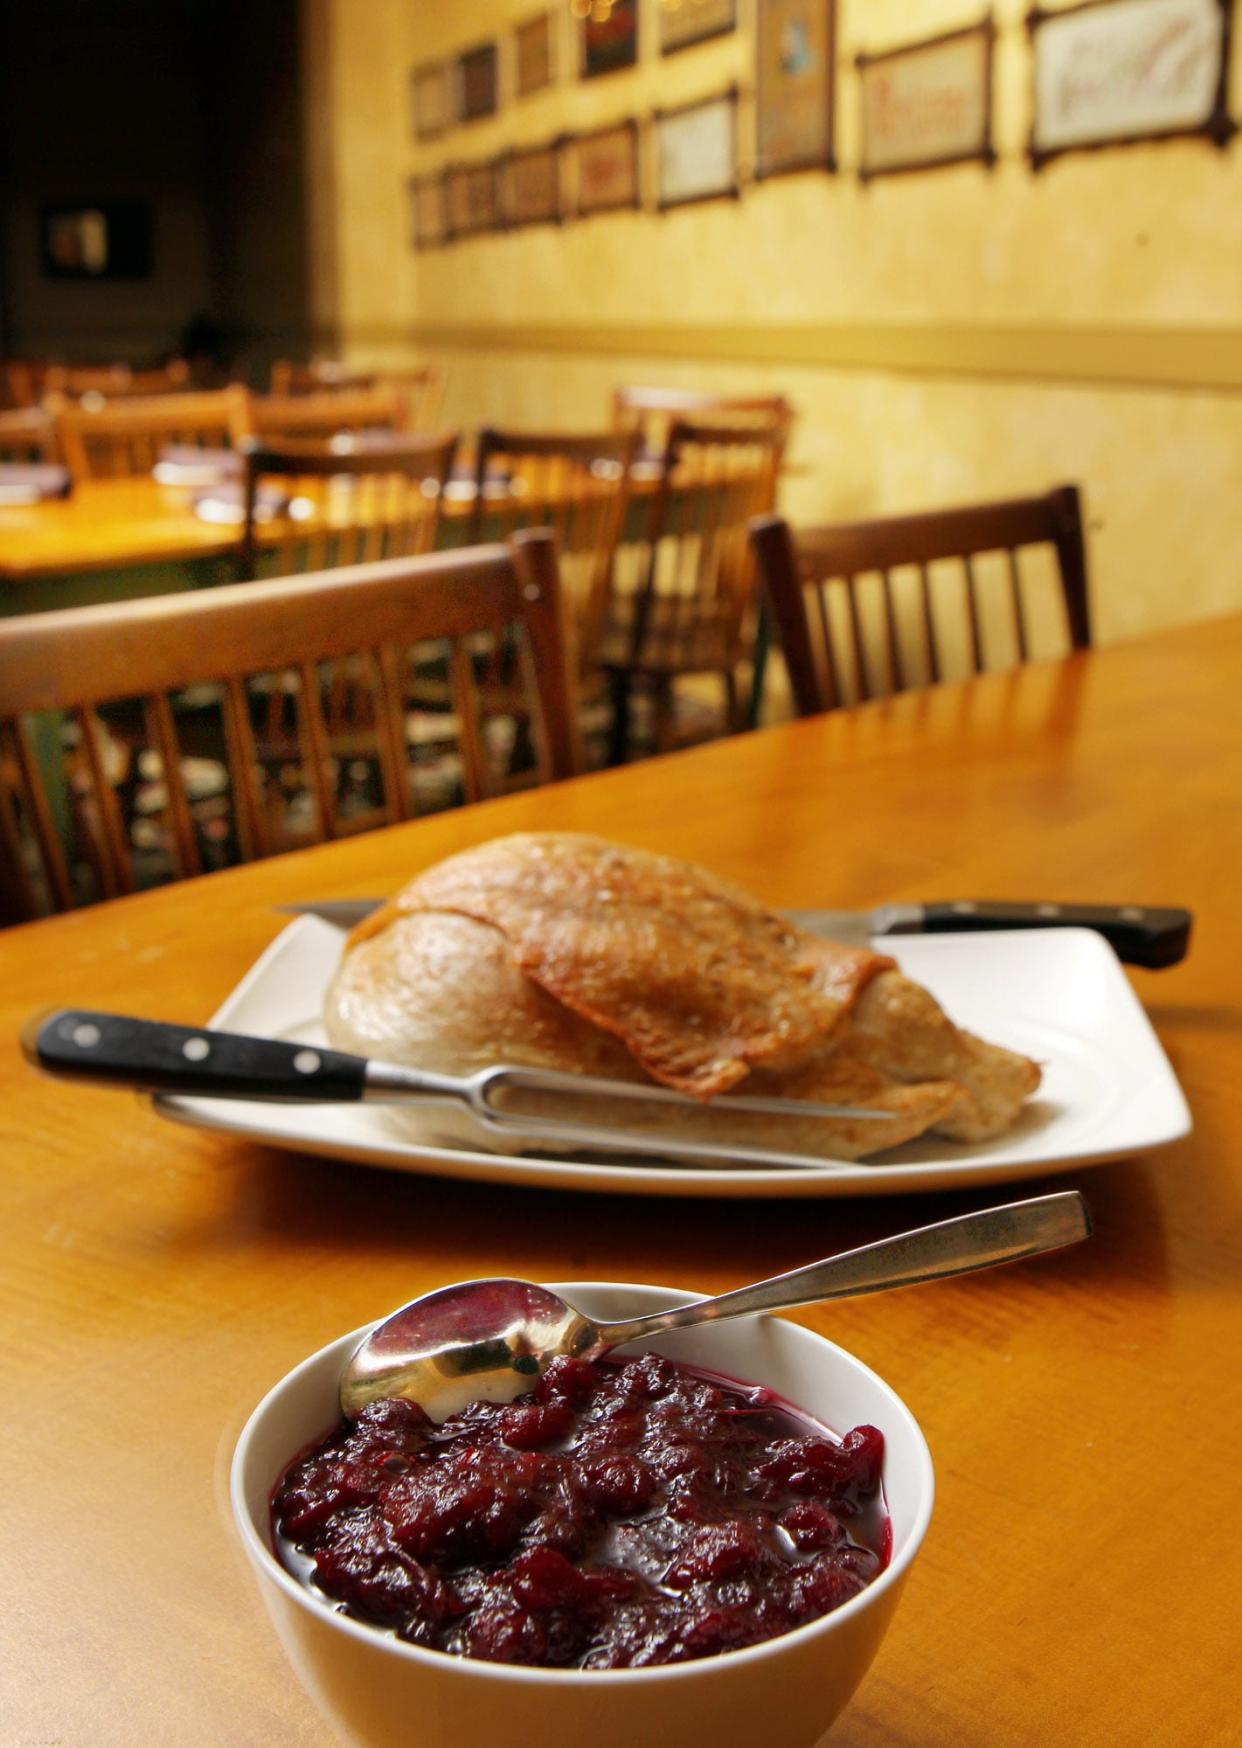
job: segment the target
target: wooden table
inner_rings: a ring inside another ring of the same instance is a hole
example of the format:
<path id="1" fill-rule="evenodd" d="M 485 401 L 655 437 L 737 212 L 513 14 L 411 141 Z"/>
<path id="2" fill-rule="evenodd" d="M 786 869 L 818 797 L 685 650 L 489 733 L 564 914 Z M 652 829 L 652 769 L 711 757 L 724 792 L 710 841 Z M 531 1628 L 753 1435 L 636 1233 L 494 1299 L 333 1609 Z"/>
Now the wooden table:
<path id="1" fill-rule="evenodd" d="M 170 567 L 206 560 L 233 560 L 242 535 L 239 524 L 206 522 L 196 511 L 194 501 L 203 488 L 161 484 L 149 476 L 80 482 L 70 497 L 25 505 L 0 505 L 0 585 L 6 586 L 6 611 L 28 610 L 21 597 L 47 581 L 62 587 L 53 600 L 39 593 L 39 605 L 61 606 L 79 603 L 63 597 L 63 587 L 70 579 L 153 566 Z M 458 521 L 469 515 L 472 501 L 459 491 L 446 505 L 447 515 Z M 134 592 L 112 585 L 113 597 Z"/>
<path id="2" fill-rule="evenodd" d="M 203 489 L 163 484 L 144 474 L 133 478 L 89 480 L 78 483 L 70 497 L 24 505 L 0 505 L 0 612 L 31 611 L 30 596 L 38 607 L 82 604 L 83 590 L 65 590 L 67 579 L 154 566 L 167 567 L 207 560 L 233 559 L 241 537 L 239 526 L 205 521 L 196 513 L 194 501 Z M 454 479 L 444 501 L 444 514 L 458 539 L 474 508 L 473 482 Z M 643 463 L 632 476 L 631 493 L 636 498 L 649 498 L 658 481 L 659 471 Z M 112 598 L 145 591 L 110 585 Z M 36 586 L 50 581 L 60 587 L 52 598 Z"/>
<path id="3" fill-rule="evenodd" d="M 276 901 L 389 890 L 418 866 L 486 836 L 522 826 L 586 829 L 697 858 L 784 906 L 844 905 L 921 896 L 1068 897 L 1189 904 L 1199 918 L 1191 956 L 1180 968 L 1134 978 L 1196 1113 L 1195 1136 L 1160 1155 L 1081 1173 L 1098 1229 L 1089 1246 L 986 1276 L 797 1314 L 873 1363 L 921 1417 L 939 1470 L 936 1518 L 889 1640 L 834 1739 L 851 1748 L 989 1748 L 1238 1743 L 1236 1498 L 1242 1401 L 1237 1385 L 1242 1274 L 1241 1170 L 1242 744 L 1237 731 L 1242 617 L 1110 651 L 839 713 L 39 923 L 4 937 L 2 1283 L 6 1330 L 0 1379 L 10 1412 L 3 1512 L 9 1593 L 0 1616 L 0 1736 L 15 1747 L 328 1748 L 328 1733 L 291 1679 L 231 1535 L 224 1481 L 235 1434 L 269 1383 L 321 1343 L 434 1283 L 502 1270 L 539 1279 L 611 1276 L 718 1290 L 935 1216 L 1003 1199 L 1008 1191 L 864 1202 L 684 1204 L 497 1190 L 314 1161 L 164 1124 L 131 1096 L 68 1090 L 39 1080 L 17 1058 L 19 1021 L 40 1004 L 81 1002 L 200 1022 L 281 927 Z"/>
<path id="4" fill-rule="evenodd" d="M 167 563 L 227 555 L 237 549 L 238 529 L 206 522 L 195 513 L 192 493 L 184 487 L 161 485 L 148 475 L 136 478 L 79 482 L 70 497 L 26 505 L 0 505 L 0 580 L 15 582 L 51 575 L 59 576 L 152 563 Z"/>
<path id="5" fill-rule="evenodd" d="M 153 566 L 168 567 L 208 560 L 234 560 L 241 540 L 241 525 L 206 521 L 196 512 L 195 501 L 204 488 L 162 484 L 149 476 L 80 482 L 69 497 L 23 505 L 0 505 L 0 585 L 5 588 L 4 612 L 31 610 L 22 595 L 35 594 L 40 607 L 79 604 L 76 594 L 66 599 L 63 586 L 71 579 Z M 473 482 L 453 481 L 444 502 L 444 518 L 452 526 L 448 539 L 461 540 L 474 508 Z M 655 480 L 644 475 L 631 487 L 635 496 L 650 496 Z M 52 598 L 37 589 L 40 583 L 54 583 L 62 590 Z M 113 599 L 135 592 L 110 584 Z"/>

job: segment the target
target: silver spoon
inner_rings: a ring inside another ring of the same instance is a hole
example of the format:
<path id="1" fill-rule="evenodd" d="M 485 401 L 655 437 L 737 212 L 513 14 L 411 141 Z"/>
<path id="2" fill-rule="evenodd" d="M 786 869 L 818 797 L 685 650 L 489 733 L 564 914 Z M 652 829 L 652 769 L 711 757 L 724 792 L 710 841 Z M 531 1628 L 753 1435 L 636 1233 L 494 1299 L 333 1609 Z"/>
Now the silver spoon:
<path id="1" fill-rule="evenodd" d="M 529 1390 L 554 1359 L 565 1354 L 594 1360 L 621 1345 L 694 1324 L 916 1284 L 1018 1260 L 1077 1242 L 1091 1234 L 1090 1216 L 1080 1193 L 1069 1190 L 953 1218 L 872 1243 L 751 1286 L 658 1313 L 612 1322 L 595 1322 L 543 1286 L 514 1279 L 484 1279 L 445 1287 L 412 1301 L 377 1326 L 362 1341 L 342 1370 L 339 1404 L 351 1420 L 372 1400 L 399 1396 L 415 1401 L 438 1423 L 475 1400 L 508 1401 Z"/>

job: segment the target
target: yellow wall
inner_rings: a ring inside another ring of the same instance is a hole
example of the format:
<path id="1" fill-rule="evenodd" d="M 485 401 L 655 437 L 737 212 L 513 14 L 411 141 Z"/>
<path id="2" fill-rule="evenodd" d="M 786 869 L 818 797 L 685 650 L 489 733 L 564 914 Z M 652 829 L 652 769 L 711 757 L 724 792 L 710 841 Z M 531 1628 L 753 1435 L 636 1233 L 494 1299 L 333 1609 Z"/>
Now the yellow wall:
<path id="1" fill-rule="evenodd" d="M 641 66 L 585 84 L 568 77 L 554 87 L 422 147 L 412 141 L 406 80 L 414 61 L 455 53 L 529 15 L 537 0 L 307 0 L 308 79 L 319 201 L 317 289 L 322 332 L 360 362 L 438 356 L 450 366 L 449 419 L 582 428 L 603 423 L 612 385 L 643 380 L 791 395 L 801 415 L 784 502 L 794 516 L 820 520 L 1022 492 L 1074 478 L 1086 491 L 1098 638 L 1107 642 L 1178 621 L 1242 608 L 1242 143 L 1222 152 L 1196 140 L 1072 155 L 1033 175 L 1021 154 L 1030 103 L 1024 0 L 998 0 L 997 141 L 1001 161 L 860 184 L 848 168 L 857 161 L 855 53 L 975 19 L 979 8 L 956 0 L 839 0 L 839 152 L 846 174 L 783 177 L 724 201 L 666 214 L 620 214 L 467 241 L 416 257 L 407 245 L 406 175 L 713 92 L 751 79 L 747 0 L 739 33 L 662 60 L 655 42 L 655 0 L 645 0 Z M 1242 32 L 1237 36 L 1233 85 L 1242 99 Z M 750 113 L 743 104 L 741 134 L 745 167 Z"/>

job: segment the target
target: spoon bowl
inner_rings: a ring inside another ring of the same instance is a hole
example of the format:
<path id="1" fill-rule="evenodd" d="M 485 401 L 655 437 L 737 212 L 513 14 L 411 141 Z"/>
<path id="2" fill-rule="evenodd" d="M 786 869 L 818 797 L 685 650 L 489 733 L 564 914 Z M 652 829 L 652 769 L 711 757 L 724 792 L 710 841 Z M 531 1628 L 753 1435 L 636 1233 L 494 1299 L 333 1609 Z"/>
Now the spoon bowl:
<path id="1" fill-rule="evenodd" d="M 444 1287 L 410 1302 L 379 1325 L 352 1354 L 341 1377 L 340 1404 L 347 1418 L 354 1419 L 371 1400 L 402 1396 L 417 1402 L 439 1422 L 477 1400 L 505 1401 L 532 1387 L 553 1356 L 561 1354 L 584 1355 L 597 1347 L 597 1325 L 548 1288 L 517 1279 L 489 1278 Z"/>
<path id="2" fill-rule="evenodd" d="M 508 1401 L 530 1390 L 555 1359 L 565 1356 L 595 1359 L 630 1342 L 694 1324 L 917 1284 L 1025 1258 L 1077 1242 L 1091 1233 L 1087 1207 L 1078 1191 L 1069 1191 L 1020 1201 L 929 1225 L 852 1250 L 748 1287 L 651 1314 L 614 1321 L 593 1320 L 550 1289 L 513 1278 L 484 1279 L 443 1288 L 408 1303 L 369 1333 L 352 1353 L 342 1372 L 339 1395 L 343 1414 L 353 1420 L 371 1400 L 402 1396 L 417 1403 L 438 1423 L 477 1400 Z"/>

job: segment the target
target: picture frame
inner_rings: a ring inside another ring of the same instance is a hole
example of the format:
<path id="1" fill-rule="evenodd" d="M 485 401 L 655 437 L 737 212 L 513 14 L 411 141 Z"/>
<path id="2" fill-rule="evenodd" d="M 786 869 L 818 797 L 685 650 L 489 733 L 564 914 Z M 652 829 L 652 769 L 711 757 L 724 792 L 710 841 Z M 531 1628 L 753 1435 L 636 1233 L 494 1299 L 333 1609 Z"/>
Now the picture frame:
<path id="1" fill-rule="evenodd" d="M 449 66 L 443 61 L 419 63 L 410 73 L 410 87 L 413 133 L 417 140 L 430 140 L 440 137 L 452 124 L 454 117 Z"/>
<path id="2" fill-rule="evenodd" d="M 1052 13 L 1036 6 L 1026 17 L 1032 52 L 1033 100 L 1028 155 L 1036 170 L 1063 153 L 1177 138 L 1200 137 L 1222 148 L 1237 130 L 1229 112 L 1228 85 L 1233 0 L 1080 0 L 1079 4 Z"/>
<path id="3" fill-rule="evenodd" d="M 558 138 L 540 146 L 512 150 L 504 159 L 500 168 L 501 190 L 501 216 L 504 227 L 515 229 L 546 223 L 559 224 L 564 216 L 562 161 L 563 138 Z"/>
<path id="4" fill-rule="evenodd" d="M 836 29 L 835 0 L 755 0 L 755 180 L 812 169 L 836 170 Z"/>
<path id="5" fill-rule="evenodd" d="M 638 61 L 640 0 L 614 0 L 603 18 L 596 18 L 594 7 L 580 22 L 580 76 L 584 80 L 635 67 Z"/>
<path id="6" fill-rule="evenodd" d="M 154 270 L 155 219 L 152 204 L 143 201 L 105 200 L 96 202 L 50 203 L 40 208 L 41 271 L 45 279 L 95 281 L 104 280 L 140 280 L 150 277 Z"/>
<path id="7" fill-rule="evenodd" d="M 546 9 L 515 25 L 513 32 L 514 92 L 519 99 L 532 95 L 554 84 L 558 75 L 558 37 L 559 13 Z"/>
<path id="8" fill-rule="evenodd" d="M 474 163 L 449 164 L 444 170 L 445 238 L 455 240 L 480 235 L 497 229 L 499 221 L 497 194 L 497 165 L 493 159 Z"/>
<path id="9" fill-rule="evenodd" d="M 574 214 L 579 218 L 595 214 L 638 209 L 642 203 L 642 182 L 639 146 L 639 126 L 635 118 L 628 119 L 572 136 L 575 181 Z"/>
<path id="10" fill-rule="evenodd" d="M 441 172 L 409 178 L 407 185 L 410 213 L 410 238 L 412 246 L 418 253 L 443 246 L 448 237 L 445 179 Z"/>
<path id="11" fill-rule="evenodd" d="M 979 23 L 873 53 L 861 52 L 856 57 L 860 86 L 860 180 L 975 161 L 990 165 L 997 160 L 992 138 L 995 25 L 990 12 Z"/>
<path id="12" fill-rule="evenodd" d="M 499 105 L 498 48 L 496 41 L 491 40 L 461 53 L 458 59 L 458 119 L 464 123 L 489 118 L 497 114 Z"/>
<path id="13" fill-rule="evenodd" d="M 660 47 L 662 55 L 667 56 L 723 35 L 732 33 L 737 28 L 737 0 L 681 0 L 675 9 L 663 5 L 660 10 Z"/>
<path id="14" fill-rule="evenodd" d="M 733 86 L 714 96 L 654 112 L 652 118 L 655 144 L 656 206 L 661 211 L 718 198 L 737 198 L 740 191 L 737 172 L 737 88 Z"/>

